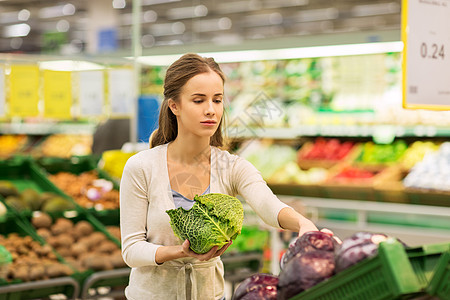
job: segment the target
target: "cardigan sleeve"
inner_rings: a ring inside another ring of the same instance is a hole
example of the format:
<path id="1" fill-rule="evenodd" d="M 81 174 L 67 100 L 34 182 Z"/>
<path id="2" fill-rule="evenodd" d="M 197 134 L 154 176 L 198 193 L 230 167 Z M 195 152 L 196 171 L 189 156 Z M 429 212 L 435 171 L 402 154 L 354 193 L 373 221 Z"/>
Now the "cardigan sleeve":
<path id="1" fill-rule="evenodd" d="M 147 241 L 147 214 L 149 204 L 147 194 L 147 179 L 150 175 L 144 172 L 142 166 L 142 162 L 139 158 L 139 153 L 130 158 L 125 165 L 121 180 L 120 189 L 120 226 L 121 232 L 122 254 L 125 263 L 132 268 L 151 265 L 156 265 L 155 259 L 156 249 L 161 246 Z"/>
<path id="2" fill-rule="evenodd" d="M 282 208 L 289 207 L 289 206 L 281 201 L 275 196 L 262 177 L 259 171 L 248 161 L 243 158 L 238 157 L 233 167 L 232 178 L 233 185 L 235 187 L 237 194 L 241 195 L 244 199 L 263 221 L 267 224 L 276 228 L 281 228 L 278 221 L 278 215 Z"/>

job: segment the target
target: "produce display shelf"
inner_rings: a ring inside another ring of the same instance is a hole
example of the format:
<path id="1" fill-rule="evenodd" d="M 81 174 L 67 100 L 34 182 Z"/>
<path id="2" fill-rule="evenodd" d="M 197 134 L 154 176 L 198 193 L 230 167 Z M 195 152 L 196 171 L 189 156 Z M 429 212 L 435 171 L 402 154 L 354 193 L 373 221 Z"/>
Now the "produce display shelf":
<path id="1" fill-rule="evenodd" d="M 414 272 L 403 245 L 392 238 L 387 241 L 380 243 L 377 256 L 358 263 L 309 289 L 291 298 L 291 300 L 300 300 L 315 299 L 313 300 L 338 299 L 356 300 L 363 299 L 380 300 L 384 299 L 388 300 L 397 299 L 418 294 L 421 290 L 421 286 Z"/>
<path id="2" fill-rule="evenodd" d="M 66 172 L 78 175 L 84 172 L 92 171 L 96 171 L 99 178 L 107 180 L 113 183 L 113 187 L 115 190 L 119 190 L 119 183 L 103 170 L 98 168 L 93 157 L 91 156 L 75 156 L 68 159 L 66 158 L 43 157 L 38 159 L 37 163 L 43 170 L 49 174 L 55 174 L 61 172 Z M 87 210 L 103 222 L 105 221 L 108 225 L 119 224 L 119 209 L 98 209 L 94 207 L 92 208 L 84 208 Z M 65 194 L 61 189 L 60 191 Z"/>
<path id="3" fill-rule="evenodd" d="M 91 299 L 96 298 L 105 297 L 105 295 L 99 295 L 95 296 L 89 294 L 89 290 L 93 288 L 104 287 L 110 287 L 125 286 L 128 284 L 129 276 L 131 269 L 129 268 L 121 268 L 119 269 L 111 270 L 96 272 L 91 275 L 84 281 L 80 296 L 82 300 L 83 299 Z M 123 290 L 121 294 L 123 297 Z M 112 296 L 109 293 L 108 296 Z"/>
<path id="4" fill-rule="evenodd" d="M 76 272 L 70 276 L 65 276 L 42 280 L 23 282 L 22 280 L 16 279 L 10 282 L 3 280 L 0 281 L 0 300 L 18 300 L 44 298 L 56 294 L 63 294 L 74 299 L 79 295 L 80 286 L 75 277 L 80 274 Z M 36 234 L 35 235 L 28 224 L 24 223 L 22 219 L 11 214 L 0 223 L 0 233 L 6 235 L 12 233 L 16 233 L 20 236 L 31 236 L 33 240 L 37 241 L 42 244 L 45 242 Z M 58 261 L 65 264 L 64 260 L 59 256 L 57 254 Z"/>
<path id="5" fill-rule="evenodd" d="M 426 290 L 429 295 L 434 295 L 438 297 L 443 300 L 450 300 L 450 250 L 442 255 L 439 260 L 435 269 L 434 268 L 434 273 Z"/>
<path id="6" fill-rule="evenodd" d="M 429 126 L 419 125 L 411 126 L 407 126 L 391 124 L 385 124 L 365 125 L 361 124 L 353 125 L 319 125 L 321 124 L 314 125 L 302 124 L 301 126 L 295 127 L 278 128 L 260 127 L 250 127 L 252 126 L 242 127 L 236 126 L 228 128 L 228 135 L 232 138 L 260 138 L 283 139 L 290 139 L 305 136 L 318 136 L 341 137 L 370 137 L 378 135 L 381 132 L 387 132 L 394 137 L 446 137 L 450 136 L 450 127 Z"/>
<path id="7" fill-rule="evenodd" d="M 61 196 L 67 196 L 53 184 L 42 172 L 38 165 L 37 165 L 30 159 L 22 159 L 20 160 L 16 160 L 0 161 L 0 180 L 4 180 L 12 182 L 16 187 L 20 191 L 21 191 L 27 188 L 32 188 L 40 193 L 45 192 L 52 192 Z"/>
<path id="8" fill-rule="evenodd" d="M 77 299 L 80 288 L 78 282 L 74 278 L 66 276 L 52 279 L 20 283 L 2 286 L 0 286 L 0 299 L 9 300 L 16 300 L 35 299 L 50 296 L 50 295 L 63 294 L 70 297 L 69 299 Z"/>

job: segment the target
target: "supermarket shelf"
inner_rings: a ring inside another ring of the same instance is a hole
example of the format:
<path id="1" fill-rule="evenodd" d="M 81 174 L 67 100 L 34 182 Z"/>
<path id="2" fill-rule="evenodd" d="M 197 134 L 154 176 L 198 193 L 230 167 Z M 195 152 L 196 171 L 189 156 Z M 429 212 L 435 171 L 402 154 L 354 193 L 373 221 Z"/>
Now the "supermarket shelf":
<path id="1" fill-rule="evenodd" d="M 52 279 L 32 282 L 28 282 L 3 286 L 0 286 L 0 298 L 5 299 L 1 295 L 4 294 L 14 294 L 29 291 L 44 290 L 48 288 L 53 288 L 63 286 L 69 286 L 73 287 L 72 299 L 77 299 L 78 294 L 80 289 L 77 281 L 71 277 L 63 277 L 59 278 Z M 17 299 L 12 297 L 11 299 Z"/>
<path id="2" fill-rule="evenodd" d="M 129 268 L 123 268 L 119 269 L 98 272 L 94 273 L 85 280 L 81 293 L 81 299 L 92 299 L 106 297 L 100 294 L 95 296 L 89 294 L 89 289 L 102 286 L 104 283 L 104 286 L 117 286 L 117 282 L 123 283 L 125 285 L 127 284 L 129 276 L 131 269 Z M 124 296 L 123 290 L 120 291 L 120 296 Z M 108 296 L 112 296 L 112 293 L 108 293 Z"/>
<path id="3" fill-rule="evenodd" d="M 69 134 L 93 134 L 95 131 L 97 125 L 92 123 L 14 123 L 0 123 L 0 134 L 16 134 L 39 135 L 56 134 L 60 133 Z"/>
<path id="4" fill-rule="evenodd" d="M 450 128 L 446 127 L 427 126 L 423 125 L 412 126 L 390 125 L 302 125 L 301 127 L 289 128 L 238 127 L 232 127 L 228 128 L 228 136 L 232 138 L 260 138 L 287 139 L 305 136 L 337 136 L 360 137 L 369 137 L 381 134 L 390 134 L 396 137 L 446 137 L 450 136 Z"/>

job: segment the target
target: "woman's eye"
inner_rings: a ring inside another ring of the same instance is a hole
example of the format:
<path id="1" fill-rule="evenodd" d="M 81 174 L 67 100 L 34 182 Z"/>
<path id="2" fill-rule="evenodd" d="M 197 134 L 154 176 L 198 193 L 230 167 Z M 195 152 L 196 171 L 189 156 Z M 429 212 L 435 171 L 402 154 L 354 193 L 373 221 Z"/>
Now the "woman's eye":
<path id="1" fill-rule="evenodd" d="M 194 103 L 202 103 L 202 100 L 193 100 Z"/>
<path id="2" fill-rule="evenodd" d="M 215 99 L 214 101 L 217 103 L 221 103 L 222 101 L 222 99 Z"/>

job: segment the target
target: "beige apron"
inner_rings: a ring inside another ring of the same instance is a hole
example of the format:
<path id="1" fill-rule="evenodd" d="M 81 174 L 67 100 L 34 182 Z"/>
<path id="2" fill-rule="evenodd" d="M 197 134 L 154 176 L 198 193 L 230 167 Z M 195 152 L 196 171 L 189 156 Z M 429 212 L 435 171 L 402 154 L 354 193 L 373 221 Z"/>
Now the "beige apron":
<path id="1" fill-rule="evenodd" d="M 130 284 L 126 289 L 126 293 L 127 299 L 139 300 L 156 299 L 185 300 L 208 300 L 221 299 L 224 293 L 223 264 L 218 256 L 208 261 L 188 260 L 174 260 L 168 261 L 159 266 L 150 266 L 133 269 L 130 276 Z M 139 281 L 133 279 L 139 277 Z M 148 282 L 152 283 L 150 288 Z M 136 277 L 133 276 L 135 272 Z"/>

